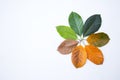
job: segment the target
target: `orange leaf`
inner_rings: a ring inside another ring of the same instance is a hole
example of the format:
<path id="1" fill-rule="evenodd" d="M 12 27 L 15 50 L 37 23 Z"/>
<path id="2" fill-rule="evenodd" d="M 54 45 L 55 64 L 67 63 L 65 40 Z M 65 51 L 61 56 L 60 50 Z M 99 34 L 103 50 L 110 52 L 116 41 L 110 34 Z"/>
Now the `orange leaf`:
<path id="1" fill-rule="evenodd" d="M 87 54 L 84 48 L 80 45 L 80 46 L 75 47 L 72 52 L 72 57 L 71 58 L 73 65 L 77 68 L 79 68 L 83 66 L 86 62 L 87 58 Z"/>
<path id="2" fill-rule="evenodd" d="M 73 48 L 78 44 L 78 41 L 72 40 L 64 40 L 59 46 L 57 50 L 62 54 L 67 54 L 71 53 Z"/>
<path id="3" fill-rule="evenodd" d="M 87 57 L 92 63 L 93 61 L 93 63 L 98 65 L 103 64 L 104 58 L 102 53 L 101 50 L 96 47 L 92 45 L 86 45 L 85 48 L 87 53 Z"/>

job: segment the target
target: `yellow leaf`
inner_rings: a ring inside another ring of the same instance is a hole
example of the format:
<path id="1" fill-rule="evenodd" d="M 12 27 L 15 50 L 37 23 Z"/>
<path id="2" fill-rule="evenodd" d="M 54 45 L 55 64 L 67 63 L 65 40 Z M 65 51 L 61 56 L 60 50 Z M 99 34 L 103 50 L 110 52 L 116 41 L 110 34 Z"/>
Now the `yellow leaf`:
<path id="1" fill-rule="evenodd" d="M 109 37 L 106 33 L 101 32 L 99 33 L 91 34 L 87 39 L 88 43 L 95 46 L 100 47 L 104 46 L 105 45 L 109 42 L 110 38 Z"/>
<path id="2" fill-rule="evenodd" d="M 83 66 L 86 62 L 87 58 L 87 54 L 84 48 L 80 45 L 81 46 L 78 46 L 73 49 L 71 58 L 73 65 L 77 68 L 79 68 Z"/>
<path id="3" fill-rule="evenodd" d="M 96 47 L 92 45 L 86 45 L 85 48 L 87 53 L 87 57 L 92 63 L 93 61 L 93 63 L 98 65 L 103 64 L 104 58 L 102 53 L 101 50 Z"/>
<path id="4" fill-rule="evenodd" d="M 63 55 L 71 53 L 73 48 L 78 44 L 78 41 L 72 40 L 64 40 L 59 46 L 57 50 L 62 54 L 65 54 Z"/>

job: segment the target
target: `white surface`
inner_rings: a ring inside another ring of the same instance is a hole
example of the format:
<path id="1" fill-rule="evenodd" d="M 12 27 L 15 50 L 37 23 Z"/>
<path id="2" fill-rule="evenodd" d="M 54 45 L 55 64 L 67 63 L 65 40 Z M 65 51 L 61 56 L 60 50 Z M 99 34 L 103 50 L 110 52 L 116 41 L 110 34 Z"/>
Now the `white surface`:
<path id="1" fill-rule="evenodd" d="M 120 44 L 120 40 L 119 36 L 120 30 L 120 8 L 120 1 L 118 0 L 0 0 L 0 80 L 120 80 L 120 49 L 119 51 Z M 89 61 L 88 60 L 86 64 L 83 68 L 75 69 L 71 62 L 71 55 L 64 56 L 64 55 L 59 54 L 56 50 L 58 46 L 63 40 L 57 33 L 55 27 L 56 26 L 61 24 L 68 25 L 68 15 L 69 15 L 71 11 L 75 11 L 81 15 L 84 21 L 90 16 L 94 14 L 101 14 L 103 22 L 101 27 L 99 31 L 103 31 L 109 34 L 109 35 L 111 39 L 110 42 L 104 47 L 100 49 L 104 52 L 103 53 L 105 58 L 104 64 L 100 66 L 95 65 Z"/>

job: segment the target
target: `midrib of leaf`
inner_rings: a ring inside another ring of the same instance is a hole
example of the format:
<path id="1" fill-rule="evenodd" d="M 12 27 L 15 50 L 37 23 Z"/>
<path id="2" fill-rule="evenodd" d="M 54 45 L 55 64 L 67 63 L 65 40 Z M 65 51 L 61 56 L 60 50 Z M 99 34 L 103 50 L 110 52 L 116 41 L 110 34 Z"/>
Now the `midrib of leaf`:
<path id="1" fill-rule="evenodd" d="M 79 56 L 78 58 L 79 54 L 79 50 L 78 52 L 77 50 L 73 57 L 75 58 L 76 63 L 80 62 L 79 61 Z"/>
<path id="2" fill-rule="evenodd" d="M 73 33 L 69 31 L 69 34 L 72 35 L 73 38 Z M 74 36 L 74 38 L 78 37 L 76 36 L 78 35 Z M 75 33 L 74 30 L 73 32 Z"/>
<path id="3" fill-rule="evenodd" d="M 86 34 L 94 23 L 91 23 L 87 30 L 85 31 L 85 35 Z M 96 18 L 92 20 L 94 21 L 93 22 L 97 19 Z"/>
<path id="4" fill-rule="evenodd" d="M 77 22 L 75 18 L 76 17 L 73 18 L 75 22 L 75 26 L 77 26 L 78 33 L 80 36 L 80 32 L 79 27 L 76 22 Z M 74 13 L 73 16 L 75 16 Z"/>

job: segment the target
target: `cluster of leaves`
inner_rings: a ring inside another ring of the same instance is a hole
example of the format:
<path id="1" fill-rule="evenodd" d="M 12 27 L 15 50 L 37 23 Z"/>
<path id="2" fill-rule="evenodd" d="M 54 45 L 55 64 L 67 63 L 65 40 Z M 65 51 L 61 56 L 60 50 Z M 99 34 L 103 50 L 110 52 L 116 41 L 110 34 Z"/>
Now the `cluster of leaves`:
<path id="1" fill-rule="evenodd" d="M 80 15 L 75 12 L 71 12 L 69 16 L 69 19 L 68 19 L 70 27 L 68 26 L 61 25 L 56 27 L 57 31 L 60 35 L 60 36 L 64 38 L 65 40 L 59 45 L 58 50 L 61 54 L 70 54 L 72 51 L 71 59 L 73 64 L 76 68 L 80 68 L 81 67 L 85 64 L 87 59 L 88 59 L 95 64 L 99 65 L 103 63 L 104 59 L 102 52 L 98 47 L 101 47 L 105 45 L 109 42 L 110 38 L 109 37 L 106 33 L 102 32 L 96 33 L 94 32 L 98 31 L 101 26 L 101 21 L 102 23 L 101 16 L 98 14 L 96 14 L 91 16 L 87 19 L 85 23 L 83 23 L 83 21 Z M 86 45 L 84 41 L 88 42 L 87 43 Z M 84 45 L 82 44 L 83 42 L 84 44 Z"/>

